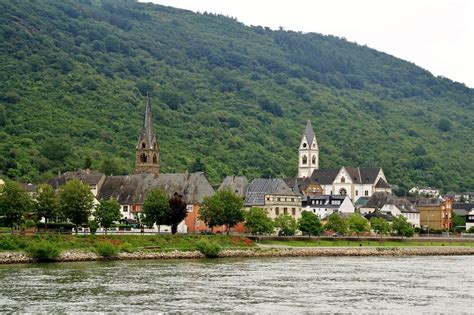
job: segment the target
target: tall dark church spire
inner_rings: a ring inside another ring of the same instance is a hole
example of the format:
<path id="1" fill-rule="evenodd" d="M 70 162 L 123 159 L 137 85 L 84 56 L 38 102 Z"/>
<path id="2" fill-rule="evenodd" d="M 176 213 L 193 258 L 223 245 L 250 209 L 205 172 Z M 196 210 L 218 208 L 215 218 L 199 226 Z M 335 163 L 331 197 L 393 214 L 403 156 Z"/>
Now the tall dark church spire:
<path id="1" fill-rule="evenodd" d="M 153 131 L 153 125 L 151 101 L 151 97 L 147 94 L 143 127 L 141 134 L 140 134 L 136 148 L 136 162 L 135 173 L 139 174 L 142 173 L 148 173 L 152 174 L 159 175 L 160 170 L 159 153 L 159 147 L 156 136 Z"/>

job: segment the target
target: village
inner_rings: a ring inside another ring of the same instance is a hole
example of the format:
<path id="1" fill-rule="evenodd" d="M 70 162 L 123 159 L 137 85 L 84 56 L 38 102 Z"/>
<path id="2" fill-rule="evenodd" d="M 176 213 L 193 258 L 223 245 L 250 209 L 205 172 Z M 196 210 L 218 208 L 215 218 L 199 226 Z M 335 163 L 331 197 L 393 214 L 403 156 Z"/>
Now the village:
<path id="1" fill-rule="evenodd" d="M 264 209 L 268 217 L 273 220 L 281 216 L 290 216 L 295 222 L 301 219 L 304 212 L 315 214 L 324 226 L 333 213 L 345 219 L 356 213 L 369 221 L 374 218 L 378 218 L 390 224 L 395 218 L 402 217 L 415 232 L 431 234 L 453 231 L 474 231 L 474 192 L 442 194 L 434 187 L 412 187 L 409 197 L 396 197 L 381 167 L 353 167 L 343 166 L 339 168 L 319 169 L 319 147 L 316 135 L 309 118 L 303 131 L 298 151 L 298 176 L 286 178 L 256 178 L 249 182 L 245 176 L 228 175 L 219 186 L 212 186 L 208 181 L 204 172 L 188 173 L 160 173 L 160 152 L 158 140 L 153 130 L 153 119 L 151 99 L 149 95 L 146 101 L 143 126 L 135 150 L 135 174 L 119 176 L 107 176 L 96 170 L 86 169 L 66 172 L 47 182 L 56 192 L 69 181 L 76 179 L 87 185 L 94 198 L 94 206 L 100 205 L 103 201 L 113 199 L 117 201 L 120 206 L 121 219 L 117 222 L 127 227 L 125 231 L 147 233 L 159 231 L 166 233 L 171 232 L 171 226 L 147 226 L 143 224 L 142 206 L 152 190 L 158 188 L 167 193 L 169 197 L 176 195 L 181 196 L 186 204 L 186 217 L 177 227 L 178 233 L 224 233 L 228 227 L 224 226 L 210 226 L 201 218 L 200 209 L 204 199 L 224 190 L 230 191 L 241 198 L 246 211 L 255 208 Z M 249 232 L 242 221 L 231 227 L 230 232 L 236 234 Z M 36 185 L 23 183 L 22 187 L 34 198 L 37 189 Z M 78 230 L 83 233 L 89 233 L 91 229 L 86 224 Z M 457 225 L 453 225 L 453 215 L 461 219 Z M 120 230 L 112 228 L 108 233 Z M 0 179 L 0 186 L 5 183 Z"/>

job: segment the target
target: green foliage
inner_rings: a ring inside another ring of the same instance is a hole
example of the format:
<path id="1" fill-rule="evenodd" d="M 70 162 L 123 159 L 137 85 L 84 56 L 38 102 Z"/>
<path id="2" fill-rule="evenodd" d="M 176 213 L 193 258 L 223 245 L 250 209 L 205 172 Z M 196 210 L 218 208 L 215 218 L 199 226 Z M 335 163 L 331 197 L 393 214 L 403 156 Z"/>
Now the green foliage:
<path id="1" fill-rule="evenodd" d="M 169 200 L 169 223 L 171 226 L 171 230 L 172 234 L 176 234 L 179 223 L 183 221 L 186 218 L 187 214 L 187 205 L 182 195 L 175 193 Z"/>
<path id="2" fill-rule="evenodd" d="M 13 235 L 0 235 L 0 250 L 17 250 L 18 248 L 17 243 L 16 245 L 15 238 L 11 236 Z"/>
<path id="3" fill-rule="evenodd" d="M 274 224 L 272 219 L 268 217 L 266 210 L 261 208 L 253 207 L 249 210 L 244 213 L 245 221 L 244 225 L 250 232 L 250 233 L 255 235 L 262 234 L 271 234 L 274 229 Z"/>
<path id="4" fill-rule="evenodd" d="M 391 230 L 391 226 L 389 222 L 383 218 L 372 217 L 370 221 L 370 224 L 373 231 L 381 236 L 389 234 Z"/>
<path id="5" fill-rule="evenodd" d="M 11 181 L 7 181 L 4 185 L 0 185 L 0 219 L 3 226 L 7 226 L 13 228 L 21 223 L 23 219 L 23 215 L 27 213 L 31 210 L 33 205 L 32 201 L 30 197 L 24 189 L 16 182 Z"/>
<path id="6" fill-rule="evenodd" d="M 298 224 L 296 220 L 291 215 L 287 214 L 282 214 L 277 217 L 276 217 L 274 221 L 275 227 L 279 228 L 279 235 L 286 236 L 293 236 L 298 228 Z"/>
<path id="7" fill-rule="evenodd" d="M 98 168 L 105 157 L 112 157 L 118 167 L 106 173 L 123 174 L 132 173 L 135 156 L 134 149 L 143 118 L 144 96 L 148 91 L 153 97 L 154 122 L 160 143 L 162 172 L 184 172 L 197 156 L 201 156 L 211 183 L 217 183 L 228 174 L 246 175 L 250 179 L 266 175 L 287 177 L 296 175 L 298 143 L 307 118 L 312 117 L 321 147 L 321 167 L 338 167 L 342 165 L 383 166 L 390 183 L 398 185 L 401 193 L 414 184 L 436 186 L 445 190 L 464 191 L 474 190 L 474 178 L 464 175 L 474 173 L 474 164 L 463 162 L 474 160 L 474 148 L 468 145 L 474 131 L 474 91 L 459 83 L 437 77 L 413 64 L 336 37 L 251 27 L 220 15 L 194 13 L 162 6 L 126 0 L 63 1 L 59 0 L 29 1 L 3 0 L 0 4 L 0 11 L 5 22 L 0 24 L 0 107 L 0 173 L 8 178 L 39 182 L 61 171 L 81 168 L 86 155 L 93 159 L 92 167 Z M 411 151 L 422 143 L 427 153 L 421 160 Z M 449 129 L 437 124 L 444 118 L 452 122 Z M 21 26 L 9 22 L 13 16 L 22 21 Z"/>
<path id="8" fill-rule="evenodd" d="M 323 230 L 323 228 L 319 218 L 317 215 L 309 211 L 304 211 L 301 213 L 301 217 L 299 220 L 299 230 L 309 236 L 314 235 L 319 235 Z"/>
<path id="9" fill-rule="evenodd" d="M 120 205 L 116 199 L 110 198 L 112 199 L 101 201 L 99 205 L 97 205 L 94 214 L 95 219 L 96 219 L 98 224 L 105 229 L 105 234 L 107 234 L 107 229 L 110 228 L 115 221 L 119 221 L 121 218 Z"/>
<path id="10" fill-rule="evenodd" d="M 348 229 L 348 224 L 346 219 L 342 217 L 339 213 L 334 212 L 328 217 L 328 221 L 324 227 L 326 231 L 332 231 L 335 233 L 339 234 L 344 235 L 347 233 Z"/>
<path id="11" fill-rule="evenodd" d="M 26 248 L 26 252 L 33 258 L 39 261 L 45 262 L 49 261 L 53 261 L 58 258 L 61 252 L 60 248 L 59 248 L 53 244 L 45 240 L 40 242 L 34 243 L 29 246 Z"/>
<path id="12" fill-rule="evenodd" d="M 142 209 L 143 209 L 144 221 L 146 225 L 151 226 L 154 224 L 161 225 L 166 225 L 170 223 L 170 208 L 168 195 L 164 191 L 159 188 L 156 188 L 149 193 L 146 200 L 144 201 Z"/>
<path id="13" fill-rule="evenodd" d="M 207 258 L 218 258 L 221 248 L 217 243 L 204 239 L 200 240 L 196 244 L 197 249 Z"/>
<path id="14" fill-rule="evenodd" d="M 397 232 L 397 235 L 404 237 L 410 237 L 414 235 L 414 230 L 412 226 L 404 216 L 400 215 L 396 216 L 398 217 L 394 217 L 392 224 L 392 230 Z"/>
<path id="15" fill-rule="evenodd" d="M 218 190 L 213 196 L 205 197 L 200 209 L 200 219 L 206 223 L 210 227 L 225 225 L 227 226 L 227 232 L 229 235 L 230 228 L 234 226 L 238 223 L 244 221 L 243 202 L 241 197 L 233 192 L 229 189 Z"/>
<path id="16" fill-rule="evenodd" d="M 59 193 L 59 198 L 62 212 L 66 218 L 76 225 L 76 235 L 78 230 L 77 229 L 79 225 L 87 223 L 92 210 L 94 197 L 91 192 L 88 185 L 77 179 L 75 179 L 66 183 L 61 189 Z"/>
<path id="17" fill-rule="evenodd" d="M 50 185 L 46 184 L 42 184 L 37 187 L 37 191 L 34 198 L 34 208 L 37 219 L 40 220 L 44 217 L 46 223 L 57 220 L 62 217 L 61 210 L 58 197 L 54 189 Z"/>
<path id="18" fill-rule="evenodd" d="M 97 253 L 101 256 L 104 257 L 111 257 L 116 256 L 119 252 L 120 248 L 116 246 L 109 242 L 101 242 L 103 243 L 98 243 L 95 248 Z"/>
<path id="19" fill-rule="evenodd" d="M 355 214 L 350 215 L 347 220 L 347 224 L 349 231 L 353 232 L 357 234 L 357 236 L 365 232 L 368 232 L 370 228 L 369 225 L 369 221 L 357 213 L 353 213 Z"/>
<path id="20" fill-rule="evenodd" d="M 461 216 L 452 211 L 451 215 L 452 221 L 452 227 L 454 231 L 459 231 L 465 229 L 466 223 L 466 218 L 465 216 Z"/>
<path id="21" fill-rule="evenodd" d="M 438 129 L 444 132 L 451 130 L 452 126 L 452 125 L 451 121 L 445 118 L 442 118 L 438 123 Z"/>

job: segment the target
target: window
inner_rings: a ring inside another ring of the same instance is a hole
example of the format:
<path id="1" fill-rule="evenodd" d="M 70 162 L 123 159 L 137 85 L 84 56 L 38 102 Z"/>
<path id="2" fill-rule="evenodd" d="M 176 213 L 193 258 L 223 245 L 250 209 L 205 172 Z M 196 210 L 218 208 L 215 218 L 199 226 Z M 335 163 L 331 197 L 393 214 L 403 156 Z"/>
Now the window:
<path id="1" fill-rule="evenodd" d="M 144 147 L 145 149 L 146 145 L 143 141 L 142 146 L 143 149 Z"/>
<path id="2" fill-rule="evenodd" d="M 270 201 L 270 198 L 268 197 L 265 199 L 268 201 Z"/>
<path id="3" fill-rule="evenodd" d="M 342 176 L 340 181 L 342 182 L 340 183 L 345 183 L 345 178 L 346 177 Z"/>
<path id="4" fill-rule="evenodd" d="M 342 195 L 347 195 L 347 193 L 346 189 L 342 188 L 339 190 L 339 194 Z"/>
<path id="5" fill-rule="evenodd" d="M 157 164 L 157 157 L 155 153 L 153 156 L 153 164 Z"/>
<path id="6" fill-rule="evenodd" d="M 281 198 L 279 197 L 277 197 L 277 201 L 280 202 L 281 200 Z"/>
<path id="7" fill-rule="evenodd" d="M 294 208 L 292 208 L 292 215 L 295 216 L 296 214 L 296 209 Z"/>
<path id="8" fill-rule="evenodd" d="M 312 145 L 313 148 L 316 148 L 316 144 L 314 142 Z"/>
<path id="9" fill-rule="evenodd" d="M 294 202 L 294 198 L 291 198 L 291 202 Z"/>
<path id="10" fill-rule="evenodd" d="M 123 207 L 123 212 L 128 212 L 128 207 L 129 206 L 125 205 Z"/>
<path id="11" fill-rule="evenodd" d="M 147 161 L 147 157 L 145 153 L 142 153 L 140 156 L 140 160 L 142 163 L 146 163 Z"/>
<path id="12" fill-rule="evenodd" d="M 368 190 L 365 190 L 364 194 L 366 195 L 364 196 L 368 196 L 369 194 Z"/>
<path id="13" fill-rule="evenodd" d="M 358 190 L 355 190 L 355 196 L 358 196 Z"/>
<path id="14" fill-rule="evenodd" d="M 307 164 L 307 156 L 305 155 L 303 155 L 302 160 L 302 164 L 305 165 Z"/>
<path id="15" fill-rule="evenodd" d="M 279 207 L 276 207 L 275 210 L 275 215 L 278 216 L 279 214 Z"/>
<path id="16" fill-rule="evenodd" d="M 189 212 L 193 212 L 193 206 L 191 205 L 187 205 L 186 209 L 188 213 Z"/>
<path id="17" fill-rule="evenodd" d="M 288 214 L 288 210 L 285 206 L 283 209 L 283 212 L 284 214 Z"/>
<path id="18" fill-rule="evenodd" d="M 314 154 L 312 157 L 312 164 L 316 164 L 316 157 Z"/>
<path id="19" fill-rule="evenodd" d="M 303 148 L 306 148 L 307 146 L 307 144 L 305 143 L 303 143 Z"/>

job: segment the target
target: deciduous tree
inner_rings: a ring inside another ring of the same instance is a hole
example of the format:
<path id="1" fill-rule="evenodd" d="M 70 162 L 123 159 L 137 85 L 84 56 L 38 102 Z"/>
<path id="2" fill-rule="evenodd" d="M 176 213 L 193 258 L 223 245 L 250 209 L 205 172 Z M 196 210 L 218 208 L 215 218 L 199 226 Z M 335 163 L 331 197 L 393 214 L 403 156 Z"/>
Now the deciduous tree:
<path id="1" fill-rule="evenodd" d="M 299 220 L 299 230 L 304 233 L 308 234 L 309 238 L 312 235 L 319 235 L 322 231 L 323 230 L 322 225 L 318 216 L 315 214 L 309 211 L 303 211 Z"/>
<path id="2" fill-rule="evenodd" d="M 326 231 L 333 231 L 334 233 L 341 234 L 346 234 L 348 229 L 347 223 L 345 219 L 338 213 L 334 212 L 328 217 L 328 221 L 327 223 L 324 227 Z"/>
<path id="3" fill-rule="evenodd" d="M 182 195 L 176 193 L 170 198 L 169 203 L 169 223 L 171 226 L 171 230 L 172 234 L 176 234 L 179 223 L 183 221 L 186 218 L 187 214 L 187 205 Z"/>
<path id="4" fill-rule="evenodd" d="M 298 227 L 297 221 L 291 215 L 287 214 L 282 214 L 275 218 L 275 226 L 280 229 L 279 234 L 279 235 L 290 236 L 294 235 Z"/>
<path id="5" fill-rule="evenodd" d="M 383 218 L 372 217 L 370 221 L 370 224 L 373 231 L 383 237 L 383 235 L 387 235 L 391 230 L 391 226 L 389 222 Z"/>
<path id="6" fill-rule="evenodd" d="M 355 214 L 350 215 L 347 221 L 347 223 L 349 231 L 356 233 L 359 239 L 361 233 L 363 233 L 369 231 L 369 224 L 368 220 L 363 217 L 359 214 L 357 213 L 353 213 Z"/>
<path id="7" fill-rule="evenodd" d="M 49 184 L 43 184 L 38 186 L 35 194 L 34 203 L 34 208 L 36 216 L 39 220 L 44 217 L 45 223 L 45 228 L 47 228 L 47 223 L 57 220 L 61 215 L 61 210 L 59 202 L 58 196 L 54 190 Z"/>
<path id="8" fill-rule="evenodd" d="M 244 220 L 243 205 L 243 201 L 241 197 L 228 189 L 222 189 L 224 190 L 217 191 L 213 196 L 205 197 L 200 210 L 200 219 L 204 221 L 211 228 L 222 225 L 226 225 L 228 235 L 231 227 Z"/>
<path id="9" fill-rule="evenodd" d="M 245 212 L 245 223 L 244 225 L 251 233 L 255 235 L 259 234 L 272 233 L 274 229 L 274 224 L 272 219 L 268 217 L 266 210 L 261 208 L 256 207 L 252 207 L 250 210 Z"/>
<path id="10" fill-rule="evenodd" d="M 92 212 L 94 197 L 90 190 L 89 186 L 77 179 L 75 179 L 66 183 L 60 190 L 59 197 L 62 211 L 67 219 L 69 219 L 75 226 L 77 235 L 79 225 L 87 223 Z"/>
<path id="11" fill-rule="evenodd" d="M 167 193 L 160 189 L 161 188 L 156 188 L 149 193 L 146 199 L 143 204 L 143 213 L 146 218 L 144 222 L 148 225 L 155 223 L 158 227 L 158 232 L 160 232 L 160 225 L 168 225 L 170 222 L 169 216 L 170 212 L 170 208 L 169 199 Z"/>
<path id="12" fill-rule="evenodd" d="M 414 230 L 412 226 L 404 216 L 400 215 L 398 215 L 393 219 L 392 226 L 392 230 L 396 231 L 398 236 L 406 237 L 410 237 L 414 235 L 415 234 Z"/>
<path id="13" fill-rule="evenodd" d="M 22 221 L 24 213 L 25 214 L 32 210 L 32 203 L 31 199 L 26 191 L 16 182 L 10 181 L 6 181 L 4 185 L 0 185 L 0 218 L 6 226 L 11 227 L 13 233 L 14 227 L 19 225 Z"/>
<path id="14" fill-rule="evenodd" d="M 99 205 L 97 205 L 94 215 L 99 225 L 105 229 L 105 234 L 107 234 L 107 230 L 111 227 L 114 222 L 121 219 L 120 206 L 117 200 L 110 198 L 112 199 L 101 201 Z"/>

